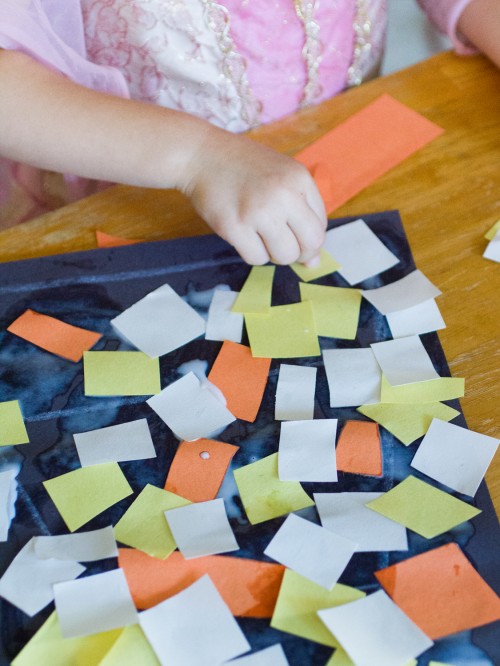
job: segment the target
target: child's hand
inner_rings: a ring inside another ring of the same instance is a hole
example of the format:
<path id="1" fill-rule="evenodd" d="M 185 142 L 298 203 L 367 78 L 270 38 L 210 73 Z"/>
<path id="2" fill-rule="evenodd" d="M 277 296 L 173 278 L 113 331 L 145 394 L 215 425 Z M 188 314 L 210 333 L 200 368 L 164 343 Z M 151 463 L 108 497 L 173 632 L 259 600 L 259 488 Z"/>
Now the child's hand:
<path id="1" fill-rule="evenodd" d="M 180 188 L 191 200 L 197 211 L 217 234 L 233 245 L 244 260 L 250 264 L 264 264 L 271 261 L 277 264 L 289 264 L 296 261 L 312 265 L 317 264 L 318 253 L 323 243 L 327 220 L 323 202 L 312 178 L 305 167 L 292 159 L 265 147 L 243 136 L 230 134 L 215 128 L 208 135 L 186 170 L 188 183 Z"/>

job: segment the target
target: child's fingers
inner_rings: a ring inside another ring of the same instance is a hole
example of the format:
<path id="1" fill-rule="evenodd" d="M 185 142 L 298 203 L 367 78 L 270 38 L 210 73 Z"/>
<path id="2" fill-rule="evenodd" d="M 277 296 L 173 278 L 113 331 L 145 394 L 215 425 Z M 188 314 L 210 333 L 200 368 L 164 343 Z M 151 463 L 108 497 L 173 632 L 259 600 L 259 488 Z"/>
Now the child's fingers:
<path id="1" fill-rule="evenodd" d="M 316 214 L 304 200 L 302 205 L 298 205 L 290 216 L 288 224 L 296 239 L 299 247 L 299 254 L 297 260 L 303 263 L 309 263 L 318 256 L 324 241 L 326 224 L 325 221 Z"/>
<path id="2" fill-rule="evenodd" d="M 285 220 L 278 221 L 274 220 L 264 221 L 258 227 L 259 234 L 263 241 L 272 262 L 276 264 L 287 265 L 296 261 L 300 255 L 301 250 L 295 234 L 288 225 Z"/>
<path id="3" fill-rule="evenodd" d="M 251 265 L 263 265 L 269 262 L 271 259 L 265 244 L 260 236 L 253 228 L 240 226 L 238 227 L 233 226 L 228 229 L 227 233 L 222 236 L 234 247 L 244 261 Z"/>

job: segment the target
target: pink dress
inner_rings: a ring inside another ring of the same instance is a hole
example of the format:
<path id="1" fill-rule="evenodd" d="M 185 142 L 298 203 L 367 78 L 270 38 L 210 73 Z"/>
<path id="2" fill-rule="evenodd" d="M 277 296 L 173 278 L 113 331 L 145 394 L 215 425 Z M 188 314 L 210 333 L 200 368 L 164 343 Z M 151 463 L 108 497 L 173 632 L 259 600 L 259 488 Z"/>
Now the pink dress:
<path id="1" fill-rule="evenodd" d="M 382 58 L 386 24 L 385 0 L 183 0 L 15 0 L 0 0 L 0 48 L 20 50 L 84 86 L 147 101 L 196 115 L 230 131 L 238 132 L 281 118 L 304 106 L 317 103 L 375 74 Z M 0 228 L 10 226 L 91 192 L 97 184 L 68 177 L 64 178 L 0 159 Z M 418 0 L 423 8 L 440 29 L 450 35 L 457 51 L 466 53 L 468 48 L 456 35 L 456 25 L 461 12 L 470 0 Z"/>

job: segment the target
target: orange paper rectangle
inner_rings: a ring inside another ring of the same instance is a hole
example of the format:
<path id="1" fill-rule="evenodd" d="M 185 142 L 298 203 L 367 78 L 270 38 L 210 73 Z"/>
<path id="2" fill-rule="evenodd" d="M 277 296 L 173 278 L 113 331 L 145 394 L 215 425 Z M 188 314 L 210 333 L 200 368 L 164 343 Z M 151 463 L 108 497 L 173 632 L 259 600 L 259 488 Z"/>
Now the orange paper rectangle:
<path id="1" fill-rule="evenodd" d="M 202 576 L 208 574 L 232 612 L 236 616 L 260 618 L 272 618 L 284 571 L 283 565 L 235 557 L 215 555 L 196 558 L 187 561 L 177 550 L 164 560 L 157 559 L 137 550 L 131 549 L 119 549 L 119 565 L 124 571 L 134 603 L 140 609 L 149 608 L 185 589 Z"/>
<path id="2" fill-rule="evenodd" d="M 223 394 L 227 402 L 227 408 L 237 418 L 250 422 L 255 421 L 262 399 L 267 382 L 271 362 L 271 358 L 259 358 L 253 357 L 250 348 L 240 344 L 225 340 L 213 365 L 208 378 Z"/>
<path id="3" fill-rule="evenodd" d="M 382 476 L 382 459 L 379 427 L 377 423 L 367 421 L 347 420 L 339 437 L 336 449 L 337 470 L 355 474 L 378 476 Z"/>
<path id="4" fill-rule="evenodd" d="M 53 317 L 28 309 L 13 322 L 6 330 L 49 352 L 70 360 L 76 362 L 82 358 L 84 351 L 91 349 L 102 336 L 102 334 L 71 325 Z"/>
<path id="5" fill-rule="evenodd" d="M 307 167 L 317 182 L 318 187 L 324 199 L 327 213 L 343 204 L 375 180 L 442 133 L 444 130 L 389 95 L 384 94 L 373 102 L 296 155 L 296 159 Z"/>

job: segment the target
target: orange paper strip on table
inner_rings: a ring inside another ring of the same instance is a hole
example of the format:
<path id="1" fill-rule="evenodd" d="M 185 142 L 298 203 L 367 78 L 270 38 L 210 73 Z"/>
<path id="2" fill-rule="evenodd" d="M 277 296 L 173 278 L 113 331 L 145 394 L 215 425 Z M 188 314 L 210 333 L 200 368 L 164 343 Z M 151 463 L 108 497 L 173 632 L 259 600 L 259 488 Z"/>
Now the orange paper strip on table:
<path id="1" fill-rule="evenodd" d="M 95 234 L 98 248 L 105 248 L 121 246 L 131 245 L 143 242 L 142 239 L 133 240 L 131 239 L 127 239 L 108 234 L 102 231 L 96 230 Z"/>
<path id="2" fill-rule="evenodd" d="M 347 420 L 339 437 L 336 449 L 336 458 L 338 471 L 364 475 L 382 476 L 382 464 L 381 443 L 378 423 L 354 420 Z"/>

